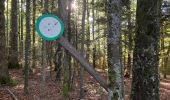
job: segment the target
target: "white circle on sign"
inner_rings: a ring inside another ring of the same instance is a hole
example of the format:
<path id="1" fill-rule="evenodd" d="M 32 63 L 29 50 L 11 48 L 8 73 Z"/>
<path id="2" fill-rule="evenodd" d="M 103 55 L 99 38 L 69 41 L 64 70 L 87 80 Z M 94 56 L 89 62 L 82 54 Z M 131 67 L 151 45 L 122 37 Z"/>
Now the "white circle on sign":
<path id="1" fill-rule="evenodd" d="M 64 31 L 64 25 L 62 21 L 56 16 L 51 14 L 46 14 L 42 15 L 42 16 L 38 18 L 36 25 L 36 30 L 39 36 L 46 40 L 54 40 L 58 39 L 63 35 Z"/>
<path id="2" fill-rule="evenodd" d="M 58 20 L 52 17 L 47 17 L 45 18 L 40 22 L 39 27 L 41 33 L 45 36 L 51 38 L 56 36 L 60 34 L 61 28 L 61 26 Z"/>

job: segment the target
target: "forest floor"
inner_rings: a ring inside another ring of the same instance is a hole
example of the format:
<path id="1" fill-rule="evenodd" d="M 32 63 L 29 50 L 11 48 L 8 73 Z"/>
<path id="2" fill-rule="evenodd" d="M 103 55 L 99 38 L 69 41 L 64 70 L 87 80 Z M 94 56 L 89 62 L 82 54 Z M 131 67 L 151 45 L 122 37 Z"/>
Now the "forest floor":
<path id="1" fill-rule="evenodd" d="M 18 70 L 10 70 L 10 74 L 11 78 L 17 81 L 17 85 L 12 87 L 6 86 L 0 87 L 0 100 L 15 100 L 12 94 L 19 100 L 42 100 L 40 97 L 40 88 L 41 72 L 40 68 L 37 68 L 33 73 L 29 75 L 29 95 L 24 95 L 23 89 L 24 87 L 24 78 L 23 71 L 22 69 Z M 107 92 L 102 88 L 100 86 L 89 74 L 85 72 L 84 81 L 85 82 L 84 87 L 84 100 L 107 100 Z M 55 79 L 55 73 L 52 74 L 54 75 L 50 77 L 49 71 L 47 71 L 46 74 L 46 80 L 44 89 L 45 89 L 44 93 L 45 93 L 43 100 L 63 100 L 62 97 L 62 82 L 57 82 L 53 79 Z M 168 76 L 167 79 L 165 79 L 161 80 L 160 87 L 161 85 L 160 91 L 160 95 L 161 99 L 159 100 L 169 100 L 170 96 L 170 76 Z M 79 77 L 77 76 L 75 76 L 74 85 L 72 90 L 69 94 L 69 100 L 79 100 L 79 95 L 80 91 L 79 86 Z M 131 79 L 125 78 L 124 82 L 125 84 L 125 96 L 126 100 L 129 100 L 130 89 Z M 106 77 L 106 72 L 104 72 L 100 70 L 98 70 L 103 77 Z"/>

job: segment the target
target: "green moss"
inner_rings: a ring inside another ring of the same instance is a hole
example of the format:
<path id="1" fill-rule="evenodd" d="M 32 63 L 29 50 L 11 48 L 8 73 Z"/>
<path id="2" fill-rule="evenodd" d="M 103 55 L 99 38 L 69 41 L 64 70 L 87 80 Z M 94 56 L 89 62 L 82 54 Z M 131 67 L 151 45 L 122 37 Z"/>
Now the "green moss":
<path id="1" fill-rule="evenodd" d="M 69 84 L 65 83 L 63 89 L 63 96 L 65 97 L 69 96 L 68 95 L 69 90 L 68 85 Z"/>
<path id="2" fill-rule="evenodd" d="M 114 82 L 116 79 L 115 78 L 115 74 L 116 74 L 114 70 L 113 69 L 109 69 L 108 74 L 109 79 L 110 83 L 110 85 L 109 83 L 110 87 L 114 87 Z"/>
<path id="3" fill-rule="evenodd" d="M 15 80 L 13 80 L 9 77 L 0 77 L 0 86 L 16 86 L 17 85 L 17 81 Z"/>

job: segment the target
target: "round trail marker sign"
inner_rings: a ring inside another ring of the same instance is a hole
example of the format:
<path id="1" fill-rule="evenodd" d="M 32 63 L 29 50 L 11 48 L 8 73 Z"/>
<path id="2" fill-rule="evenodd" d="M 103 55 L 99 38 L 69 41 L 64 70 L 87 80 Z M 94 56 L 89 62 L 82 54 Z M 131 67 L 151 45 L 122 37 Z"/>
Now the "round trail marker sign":
<path id="1" fill-rule="evenodd" d="M 45 14 L 41 16 L 40 16 L 37 21 L 36 26 L 36 31 L 37 31 L 39 36 L 43 38 L 45 40 L 56 40 L 58 39 L 63 35 L 64 31 L 64 25 L 62 21 L 56 16 L 51 14 Z"/>

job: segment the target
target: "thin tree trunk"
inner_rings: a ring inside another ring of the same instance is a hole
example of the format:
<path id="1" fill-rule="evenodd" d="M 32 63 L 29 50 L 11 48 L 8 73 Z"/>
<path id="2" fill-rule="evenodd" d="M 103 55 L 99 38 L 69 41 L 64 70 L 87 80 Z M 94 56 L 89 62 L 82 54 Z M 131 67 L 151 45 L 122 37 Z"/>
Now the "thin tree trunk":
<path id="1" fill-rule="evenodd" d="M 132 29 L 131 14 L 131 2 L 132 1 L 128 0 L 127 6 L 128 16 L 127 14 L 128 22 L 127 30 L 128 38 L 128 51 L 127 66 L 127 70 L 125 75 L 127 75 L 125 76 L 129 78 L 131 76 L 131 72 L 132 64 L 131 65 L 132 61 L 132 48 L 133 44 L 132 35 Z"/>
<path id="2" fill-rule="evenodd" d="M 18 24 L 17 22 L 18 26 L 18 42 L 19 44 L 21 40 L 21 31 L 20 33 L 21 25 L 21 21 L 20 23 L 21 18 L 21 14 L 19 13 L 21 13 L 20 6 L 20 0 L 16 1 L 18 2 L 17 6 L 18 4 L 17 8 L 18 12 Z M 21 50 L 20 49 L 20 45 L 18 44 L 18 58 L 20 63 L 22 59 L 20 54 Z"/>
<path id="3" fill-rule="evenodd" d="M 124 42 L 125 40 L 124 45 L 124 50 L 123 57 L 122 57 L 124 61 L 123 62 L 123 67 L 124 69 L 127 68 L 126 65 L 126 56 L 127 46 L 126 42 L 127 44 L 127 34 L 128 33 L 124 32 Z"/>
<path id="4" fill-rule="evenodd" d="M 55 53 L 55 59 L 56 59 L 54 63 L 55 63 L 56 79 L 57 81 L 61 81 L 61 76 L 62 66 L 61 68 L 62 64 L 62 51 L 61 46 L 62 45 L 58 44 L 58 47 Z M 61 14 L 63 11 L 63 7 L 62 9 L 63 5 L 60 3 L 63 1 L 59 0 L 58 1 L 58 7 L 61 9 L 57 10 L 59 11 L 55 13 L 57 14 L 58 13 L 60 18 L 64 18 L 63 17 Z M 65 14 L 65 11 L 64 12 Z"/>
<path id="5" fill-rule="evenodd" d="M 165 59 L 164 62 L 164 78 L 168 78 L 166 77 L 167 73 L 167 68 L 169 59 L 170 49 L 170 43 L 167 51 L 166 54 L 166 55 L 164 59 Z"/>
<path id="6" fill-rule="evenodd" d="M 99 51 L 98 56 L 98 64 L 99 66 L 97 67 L 101 67 L 101 53 L 100 49 L 101 51 L 100 42 L 100 38 L 97 39 L 98 45 L 98 53 Z M 100 30 L 100 24 L 99 21 L 97 25 L 98 31 L 98 37 L 100 37 L 100 33 L 101 35 Z M 97 9 L 96 11 L 98 20 L 100 19 L 100 13 Z M 101 2 L 100 0 L 99 2 Z M 99 8 L 99 7 L 98 6 L 98 8 Z"/>
<path id="7" fill-rule="evenodd" d="M 86 43 L 87 47 L 87 52 L 86 50 L 87 54 L 86 52 L 86 57 L 88 60 L 89 62 L 90 60 L 90 22 L 89 17 L 90 19 L 90 13 L 89 0 L 87 0 L 87 9 L 86 7 L 87 13 L 87 45 Z"/>
<path id="8" fill-rule="evenodd" d="M 71 42 L 72 37 L 72 33 L 71 35 L 72 32 L 71 25 L 71 14 L 72 8 L 71 10 L 71 5 L 73 1 L 74 0 L 69 0 L 68 3 L 68 41 Z M 71 59 L 71 57 L 68 52 L 66 52 L 68 60 L 68 64 L 69 74 L 68 78 L 69 76 L 68 83 L 69 87 L 68 85 L 69 91 L 71 88 L 71 84 L 72 86 L 71 82 L 72 72 Z"/>
<path id="9" fill-rule="evenodd" d="M 83 0 L 83 2 L 82 6 L 83 4 L 82 11 L 83 9 L 82 13 L 83 11 L 82 16 L 82 30 L 81 31 L 82 35 L 81 40 L 82 38 L 81 43 L 81 54 L 84 55 L 84 46 L 85 32 L 85 24 L 86 10 L 86 0 Z M 83 96 L 84 92 L 83 86 L 84 82 L 83 83 L 84 78 L 83 80 L 84 74 L 83 76 L 84 72 L 84 68 L 82 67 L 80 67 L 80 99 L 83 99 L 84 95 Z"/>
<path id="10" fill-rule="evenodd" d="M 23 61 L 24 47 L 24 36 L 23 38 L 24 30 L 24 21 L 23 23 L 24 19 L 24 13 L 23 8 L 24 4 L 23 0 L 21 0 L 21 16 L 20 14 L 21 18 L 21 21 L 20 19 L 21 22 L 20 21 L 21 24 L 21 31 L 20 36 L 21 34 L 20 38 L 21 36 L 20 47 L 20 55 L 22 60 L 21 64 Z"/>
<path id="11" fill-rule="evenodd" d="M 7 3 L 6 10 L 7 10 L 6 13 L 6 43 L 7 49 L 7 53 L 8 55 L 9 45 L 9 27 L 8 29 L 9 21 L 9 4 L 8 6 L 9 0 L 7 0 L 6 3 Z"/>
<path id="12" fill-rule="evenodd" d="M 29 58 L 30 52 L 29 54 L 30 48 L 30 42 L 31 44 L 30 37 L 30 0 L 26 0 L 26 33 L 25 48 L 25 61 L 24 74 L 25 74 L 24 81 L 24 93 L 27 94 L 28 94 L 29 90 L 28 78 L 29 76 Z"/>
<path id="13" fill-rule="evenodd" d="M 64 80 L 63 85 L 63 99 L 69 99 L 68 93 L 69 91 L 69 82 L 68 84 L 69 78 L 69 64 L 70 66 L 69 61 L 70 63 L 69 59 L 70 61 L 69 56 L 67 53 L 67 51 L 64 52 L 64 57 L 63 61 L 64 61 L 63 65 L 64 73 L 64 78 L 63 82 Z M 62 20 L 64 23 L 65 28 L 64 37 L 68 40 L 69 33 L 68 32 L 68 12 L 67 8 L 68 4 L 68 0 L 58 0 L 58 7 L 60 8 L 59 11 L 59 15 L 61 16 L 59 16 Z M 63 58 L 58 58 L 61 59 Z M 59 66 L 61 66 L 60 64 Z"/>
<path id="14" fill-rule="evenodd" d="M 47 58 L 47 41 L 46 41 L 42 39 L 42 49 L 41 47 L 42 51 L 42 60 L 41 67 L 42 65 L 41 71 L 41 75 L 40 90 L 40 99 L 42 100 L 46 100 L 45 93 L 45 81 L 46 71 L 45 70 L 47 62 L 46 56 Z M 49 4 L 48 0 L 44 0 L 44 8 L 43 12 L 44 14 L 48 13 L 48 2 Z"/>
<path id="15" fill-rule="evenodd" d="M 11 24 L 10 29 L 11 27 L 10 36 L 10 46 L 9 55 L 8 64 L 8 68 L 19 68 L 18 53 L 18 24 L 17 24 L 18 22 L 17 17 L 18 13 L 18 9 L 17 6 L 18 8 L 17 4 L 18 6 L 17 0 L 12 0 L 11 3 Z"/>
<path id="16" fill-rule="evenodd" d="M 35 59 L 36 61 L 35 56 L 36 52 L 35 49 L 36 45 L 35 47 L 35 28 L 36 14 L 36 1 L 38 0 L 34 0 L 32 1 L 33 5 L 32 4 L 33 8 L 33 21 L 32 19 L 33 23 L 32 21 L 33 25 L 32 29 L 33 27 L 33 33 L 32 38 L 33 42 L 32 40 L 33 45 L 32 58 L 33 56 L 32 67 L 35 68 Z"/>
<path id="17" fill-rule="evenodd" d="M 94 4 L 94 0 L 92 0 L 92 16 L 93 20 L 92 29 L 93 39 L 93 41 L 95 36 L 93 35 L 95 34 L 94 29 L 95 23 L 94 25 L 95 21 L 94 11 L 95 9 Z M 97 44 L 93 43 L 93 56 L 92 54 L 93 58 L 93 67 L 96 68 L 96 60 L 95 62 L 96 56 L 96 45 Z"/>
<path id="18" fill-rule="evenodd" d="M 5 6 L 4 4 L 5 0 L 0 0 L 0 52 L 1 50 L 0 55 L 1 59 L 0 60 L 0 84 L 6 84 L 8 81 L 9 83 L 9 76 L 7 64 L 7 57 L 6 44 L 5 29 L 5 16 L 4 14 Z M 4 82 L 5 80 L 5 83 Z"/>

